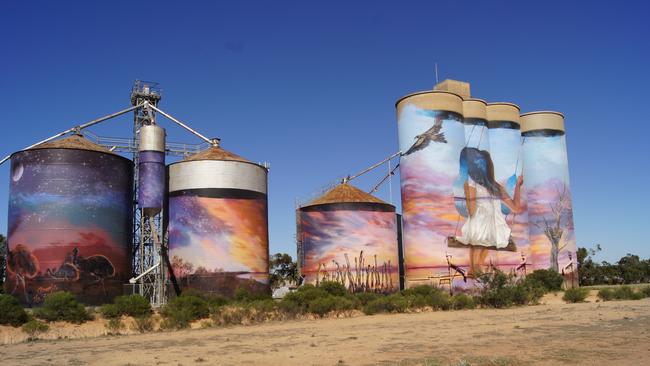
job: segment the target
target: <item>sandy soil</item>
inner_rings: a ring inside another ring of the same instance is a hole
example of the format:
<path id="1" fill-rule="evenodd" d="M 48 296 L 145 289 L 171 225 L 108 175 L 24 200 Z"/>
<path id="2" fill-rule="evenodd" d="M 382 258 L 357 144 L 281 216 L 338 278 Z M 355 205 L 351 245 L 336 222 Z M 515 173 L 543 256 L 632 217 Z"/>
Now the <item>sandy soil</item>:
<path id="1" fill-rule="evenodd" d="M 599 303 L 563 304 L 559 296 L 551 295 L 546 296 L 544 305 L 500 310 L 487 309 L 443 312 L 365 316 L 351 318 L 274 322 L 252 326 L 201 329 L 122 336 L 105 336 L 92 338 L 29 342 L 0 347 L 0 359 L 4 365 L 196 365 L 459 365 L 465 359 L 472 365 L 640 365 L 650 361 L 650 299 Z"/>

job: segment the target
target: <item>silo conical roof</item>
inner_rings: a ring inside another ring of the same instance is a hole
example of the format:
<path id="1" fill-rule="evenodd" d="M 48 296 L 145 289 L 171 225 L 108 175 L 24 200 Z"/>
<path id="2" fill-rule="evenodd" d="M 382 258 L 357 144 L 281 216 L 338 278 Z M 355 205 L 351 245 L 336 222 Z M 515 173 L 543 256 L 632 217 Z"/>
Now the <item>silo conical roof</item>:
<path id="1" fill-rule="evenodd" d="M 50 141 L 43 143 L 31 148 L 30 150 L 35 149 L 75 149 L 92 151 L 96 151 L 106 153 L 115 154 L 103 146 L 93 143 L 81 135 L 75 134 L 70 136 L 60 139 Z"/>
<path id="2" fill-rule="evenodd" d="M 376 203 L 389 205 L 386 202 L 347 183 L 342 183 L 331 189 L 321 196 L 311 201 L 302 207 L 304 207 L 324 204 L 337 203 Z"/>
<path id="3" fill-rule="evenodd" d="M 213 146 L 209 148 L 199 152 L 184 159 L 183 161 L 213 160 L 237 161 L 241 162 L 252 163 L 252 162 L 246 159 L 231 152 L 225 150 L 217 146 Z"/>

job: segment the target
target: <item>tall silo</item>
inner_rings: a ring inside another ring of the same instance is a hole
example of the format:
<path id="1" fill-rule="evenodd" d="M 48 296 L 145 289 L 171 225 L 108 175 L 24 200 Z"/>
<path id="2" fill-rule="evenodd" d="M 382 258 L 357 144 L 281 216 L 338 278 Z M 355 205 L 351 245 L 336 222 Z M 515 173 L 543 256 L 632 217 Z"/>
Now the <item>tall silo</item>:
<path id="1" fill-rule="evenodd" d="M 505 219 L 511 234 L 511 245 L 498 252 L 498 266 L 502 271 L 515 273 L 518 277 L 526 274 L 526 266 L 532 264 L 533 257 L 530 249 L 529 238 L 528 216 L 525 191 L 522 187 L 523 175 L 522 140 L 520 126 L 519 107 L 513 103 L 499 102 L 489 104 L 487 108 L 487 117 L 489 126 L 490 146 L 490 153 L 494 167 L 494 177 L 497 183 L 506 190 L 507 200 L 501 200 L 501 214 L 505 215 Z"/>
<path id="2" fill-rule="evenodd" d="M 320 197 L 299 208 L 298 213 L 298 240 L 302 245 L 301 273 L 304 277 L 306 283 L 317 285 L 323 281 L 335 281 L 344 285 L 352 292 L 381 292 L 385 293 L 398 291 L 400 287 L 399 270 L 397 217 L 395 207 L 347 183 L 343 183 L 328 191 Z"/>
<path id="3" fill-rule="evenodd" d="M 563 113 L 550 111 L 542 111 L 521 114 L 521 128 L 523 141 L 523 150 L 525 189 L 528 201 L 529 229 L 534 268 L 549 268 L 564 274 L 568 285 L 577 285 L 576 244 L 575 238 L 571 196 L 569 185 L 569 174 Z"/>
<path id="4" fill-rule="evenodd" d="M 424 283 L 448 284 L 454 279 L 463 277 L 460 273 L 452 270 L 453 266 L 467 266 L 467 247 L 454 245 L 448 247 L 448 240 L 460 235 L 460 227 L 464 219 L 457 209 L 454 188 L 454 184 L 463 173 L 460 169 L 461 152 L 465 145 L 465 131 L 463 121 L 463 100 L 458 94 L 442 91 L 425 91 L 406 96 L 398 100 L 396 104 L 398 122 L 399 146 L 402 153 L 400 168 L 403 218 L 403 242 L 405 261 L 406 287 Z"/>
<path id="5" fill-rule="evenodd" d="M 181 161 L 168 165 L 168 179 L 169 195 L 167 212 L 169 256 L 173 272 L 181 288 L 191 288 L 204 292 L 232 296 L 239 287 L 258 293 L 269 293 L 268 269 L 269 263 L 267 195 L 267 169 L 217 146 L 213 146 Z"/>
<path id="6" fill-rule="evenodd" d="M 152 216 L 158 213 L 162 209 L 164 201 L 165 191 L 165 129 L 156 125 L 143 125 L 140 130 L 140 141 L 138 147 L 139 151 L 138 194 L 138 205 L 144 212 L 148 216 Z"/>
<path id="7" fill-rule="evenodd" d="M 115 154 L 77 135 L 41 144 L 33 148 L 15 153 L 11 156 L 11 168 L 8 225 L 8 278 L 4 289 L 28 305 L 39 304 L 50 293 L 61 290 L 70 291 L 86 304 L 97 304 L 105 302 L 122 293 L 122 287 L 131 274 L 132 202 L 133 166 L 130 160 Z"/>

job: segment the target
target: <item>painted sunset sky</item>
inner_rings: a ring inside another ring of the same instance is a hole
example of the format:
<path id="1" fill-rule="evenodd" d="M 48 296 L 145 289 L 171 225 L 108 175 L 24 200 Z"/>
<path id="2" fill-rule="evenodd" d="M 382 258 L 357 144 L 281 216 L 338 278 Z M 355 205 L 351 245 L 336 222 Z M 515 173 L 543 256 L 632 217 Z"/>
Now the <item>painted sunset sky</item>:
<path id="1" fill-rule="evenodd" d="M 328 270 L 336 269 L 333 259 L 342 266 L 346 265 L 345 254 L 347 253 L 352 270 L 354 270 L 354 258 L 358 257 L 362 249 L 366 260 L 366 264 L 374 265 L 374 255 L 377 255 L 377 263 L 381 265 L 390 261 L 394 283 L 398 283 L 398 257 L 396 217 L 395 212 L 350 210 L 335 210 L 331 211 L 301 211 L 300 216 L 300 227 L 304 249 L 304 261 L 302 271 L 306 278 L 307 282 L 314 282 L 319 263 L 325 264 Z"/>
<path id="2" fill-rule="evenodd" d="M 534 267 L 539 268 L 547 268 L 550 260 L 550 244 L 543 232 L 542 226 L 544 218 L 551 219 L 552 215 L 549 204 L 557 200 L 559 193 L 566 189 L 569 200 L 564 204 L 565 211 L 564 224 L 567 230 L 564 241 L 567 245 L 559 254 L 559 264 L 561 268 L 570 262 L 569 253 L 575 254 L 576 248 L 572 208 L 570 197 L 568 165 L 566 154 L 566 144 L 564 135 L 559 136 L 525 136 L 523 151 L 526 194 L 528 199 L 530 226 L 530 237 L 534 260 Z"/>
<path id="3" fill-rule="evenodd" d="M 249 277 L 264 283 L 268 283 L 268 235 L 266 199 L 256 199 L 214 198 L 188 195 L 169 197 L 169 236 L 170 258 L 177 256 L 192 264 L 195 270 L 201 267 L 209 271 L 220 272 L 247 272 L 239 277 L 245 278 Z"/>

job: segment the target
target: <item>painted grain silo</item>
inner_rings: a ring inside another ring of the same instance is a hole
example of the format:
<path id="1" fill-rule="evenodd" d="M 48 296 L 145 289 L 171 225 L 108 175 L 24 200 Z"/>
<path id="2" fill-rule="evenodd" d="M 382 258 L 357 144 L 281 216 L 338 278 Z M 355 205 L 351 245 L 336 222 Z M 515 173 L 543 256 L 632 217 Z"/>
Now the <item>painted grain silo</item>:
<path id="1" fill-rule="evenodd" d="M 269 262 L 267 196 L 267 169 L 217 146 L 213 146 L 186 159 L 168 166 L 168 182 L 169 194 L 167 215 L 169 242 L 169 257 L 176 280 L 182 289 L 192 288 L 202 292 L 231 297 L 239 287 L 258 293 L 269 293 L 268 266 Z"/>
<path id="2" fill-rule="evenodd" d="M 534 269 L 549 268 L 564 274 L 568 285 L 577 285 L 576 245 L 573 218 L 566 143 L 565 136 L 564 117 L 560 112 L 543 111 L 521 114 L 521 128 L 523 141 L 523 157 L 524 161 L 523 174 L 525 178 L 525 189 L 528 201 L 529 230 Z"/>
<path id="3" fill-rule="evenodd" d="M 386 293 L 398 291 L 400 286 L 399 269 L 397 217 L 393 206 L 347 183 L 343 183 L 330 190 L 323 195 L 298 209 L 298 240 L 302 245 L 301 273 L 304 277 L 306 283 L 317 285 L 323 281 L 334 281 L 344 284 L 351 292 L 381 292 Z"/>
<path id="4" fill-rule="evenodd" d="M 403 244 L 405 260 L 406 287 L 425 283 L 437 285 L 448 280 L 458 273 L 450 269 L 454 266 L 467 265 L 467 247 L 454 240 L 460 233 L 464 218 L 459 212 L 456 203 L 465 201 L 464 197 L 457 197 L 454 186 L 459 178 L 464 176 L 460 166 L 461 152 L 465 146 L 465 130 L 463 122 L 463 99 L 459 95 L 444 91 L 425 91 L 406 96 L 398 100 L 396 104 L 398 123 L 399 147 L 402 153 L 400 168 L 403 217 Z"/>
<path id="5" fill-rule="evenodd" d="M 162 209 L 164 201 L 165 193 L 165 130 L 157 125 L 143 125 L 140 130 L 139 156 L 138 189 L 138 206 L 144 210 L 146 215 L 154 215 Z"/>
<path id="6" fill-rule="evenodd" d="M 490 146 L 489 150 L 494 168 L 494 180 L 505 189 L 507 200 L 500 200 L 501 212 L 505 219 L 511 237 L 509 245 L 499 250 L 496 262 L 502 271 L 520 276 L 525 275 L 527 265 L 532 265 L 532 255 L 529 243 L 529 237 L 528 216 L 525 191 L 522 187 L 523 177 L 522 172 L 524 160 L 522 156 L 522 140 L 520 126 L 519 107 L 513 103 L 498 102 L 487 105 L 487 117 L 489 126 Z"/>
<path id="7" fill-rule="evenodd" d="M 132 205 L 133 165 L 130 160 L 115 154 L 77 135 L 69 137 L 41 144 L 33 148 L 15 153 L 11 156 L 11 172 L 9 197 L 7 279 L 4 290 L 16 296 L 26 305 L 38 305 L 50 293 L 63 290 L 72 292 L 85 304 L 97 304 L 105 302 L 122 293 L 122 287 L 131 274 Z"/>

